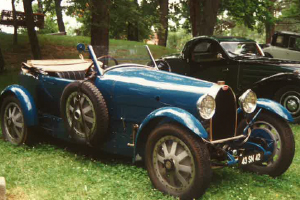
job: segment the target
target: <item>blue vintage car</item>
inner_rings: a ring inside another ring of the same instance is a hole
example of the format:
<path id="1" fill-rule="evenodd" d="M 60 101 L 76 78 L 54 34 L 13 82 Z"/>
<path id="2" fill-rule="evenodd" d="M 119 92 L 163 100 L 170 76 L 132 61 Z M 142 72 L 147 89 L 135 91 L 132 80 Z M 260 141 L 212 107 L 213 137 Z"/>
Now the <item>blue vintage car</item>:
<path id="1" fill-rule="evenodd" d="M 158 68 L 140 64 L 118 63 L 119 59 L 108 56 L 96 57 L 93 49 L 90 45 L 88 49 L 92 60 L 79 59 L 73 60 L 49 60 L 43 61 L 33 60 L 22 64 L 22 70 L 20 76 L 20 84 L 8 86 L 1 94 L 0 100 L 1 112 L 1 126 L 3 135 L 6 140 L 15 145 L 19 145 L 30 142 L 35 135 L 34 130 L 42 130 L 58 138 L 79 143 L 83 143 L 97 148 L 101 148 L 103 152 L 108 152 L 132 157 L 134 161 L 143 159 L 154 187 L 165 193 L 187 199 L 200 197 L 209 186 L 212 174 L 212 168 L 226 166 L 238 165 L 245 170 L 261 174 L 267 174 L 273 177 L 280 176 L 288 169 L 294 157 L 295 145 L 292 131 L 288 123 L 294 120 L 286 109 L 276 102 L 265 99 L 257 99 L 255 93 L 249 90 L 240 96 L 238 107 L 235 95 L 230 87 L 221 82 L 217 84 L 163 71 L 159 71 Z M 107 57 L 116 62 L 114 66 L 108 66 Z M 151 54 L 148 48 L 149 58 L 155 63 Z M 80 50 L 84 49 L 84 45 L 78 45 Z M 127 49 L 120 51 L 114 51 L 119 54 Z"/>

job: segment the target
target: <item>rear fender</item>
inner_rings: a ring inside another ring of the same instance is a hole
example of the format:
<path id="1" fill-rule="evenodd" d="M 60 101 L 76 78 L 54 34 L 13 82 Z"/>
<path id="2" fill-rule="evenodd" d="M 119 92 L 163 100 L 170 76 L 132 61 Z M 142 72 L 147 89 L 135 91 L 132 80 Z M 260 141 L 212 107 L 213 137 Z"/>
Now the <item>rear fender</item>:
<path id="1" fill-rule="evenodd" d="M 207 139 L 208 139 L 208 134 L 207 132 L 199 121 L 199 120 L 195 118 L 192 114 L 182 109 L 174 107 L 164 107 L 154 111 L 147 116 L 141 124 L 137 132 L 134 149 L 134 160 L 137 154 L 139 154 L 142 149 L 143 145 L 151 131 L 153 130 L 156 125 L 170 122 L 171 121 L 176 122 L 180 124 L 188 129 L 195 135 L 200 138 Z"/>
<path id="2" fill-rule="evenodd" d="M 0 108 L 4 99 L 9 95 L 13 95 L 19 100 L 21 108 L 22 109 L 24 113 L 24 117 L 25 123 L 27 126 L 34 126 L 38 124 L 38 119 L 36 106 L 33 99 L 32 95 L 28 92 L 29 91 L 22 86 L 18 85 L 12 85 L 7 87 L 1 92 L 0 101 Z"/>

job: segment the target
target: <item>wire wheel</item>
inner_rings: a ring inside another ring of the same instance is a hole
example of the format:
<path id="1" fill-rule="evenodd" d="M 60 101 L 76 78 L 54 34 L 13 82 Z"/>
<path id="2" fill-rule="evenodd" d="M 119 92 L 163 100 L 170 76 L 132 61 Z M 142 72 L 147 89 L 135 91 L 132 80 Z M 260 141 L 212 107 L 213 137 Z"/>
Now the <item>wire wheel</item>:
<path id="1" fill-rule="evenodd" d="M 68 97 L 67 102 L 66 109 L 66 113 L 68 121 L 70 127 L 74 127 L 73 128 L 76 134 L 80 137 L 85 138 L 86 136 L 94 131 L 96 126 L 96 117 L 95 110 L 93 104 L 87 95 L 83 94 L 81 96 L 79 100 L 78 97 L 78 92 L 74 92 Z"/>
<path id="2" fill-rule="evenodd" d="M 4 127 L 6 134 L 6 139 L 10 141 L 10 142 L 14 144 L 18 144 L 22 143 L 25 134 L 24 117 L 21 109 L 18 104 L 14 102 L 11 102 L 7 104 L 4 110 Z"/>
<path id="3" fill-rule="evenodd" d="M 195 165 L 193 156 L 189 149 L 183 141 L 176 137 L 172 136 L 167 136 L 160 139 L 156 144 L 153 151 L 153 165 L 156 173 L 161 182 L 165 182 L 167 187 L 171 187 L 173 189 L 177 191 L 181 191 L 186 189 L 190 187 L 194 180 L 195 176 Z"/>

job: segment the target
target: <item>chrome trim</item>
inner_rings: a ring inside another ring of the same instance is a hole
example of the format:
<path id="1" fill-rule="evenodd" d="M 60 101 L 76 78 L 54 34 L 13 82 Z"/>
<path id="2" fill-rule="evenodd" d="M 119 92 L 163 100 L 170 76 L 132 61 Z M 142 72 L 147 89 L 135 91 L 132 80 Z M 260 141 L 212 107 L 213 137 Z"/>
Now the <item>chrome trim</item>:
<path id="1" fill-rule="evenodd" d="M 238 136 L 237 136 L 229 138 L 218 140 L 212 141 L 209 143 L 214 144 L 221 143 L 233 140 L 235 140 L 244 138 L 248 137 L 244 135 L 240 135 Z"/>

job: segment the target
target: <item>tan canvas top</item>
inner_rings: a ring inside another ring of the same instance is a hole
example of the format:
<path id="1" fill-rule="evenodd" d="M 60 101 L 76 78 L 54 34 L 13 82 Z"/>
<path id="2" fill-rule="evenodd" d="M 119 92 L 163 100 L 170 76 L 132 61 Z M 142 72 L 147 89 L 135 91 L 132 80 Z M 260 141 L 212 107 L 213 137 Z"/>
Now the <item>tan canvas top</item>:
<path id="1" fill-rule="evenodd" d="M 27 63 L 26 63 L 28 67 L 32 67 L 40 69 L 47 72 L 56 72 L 75 71 L 82 71 L 87 70 L 89 66 L 93 63 L 92 60 L 72 59 L 59 59 L 55 60 L 28 60 Z M 99 61 L 98 62 L 99 66 L 102 67 L 103 63 Z"/>

